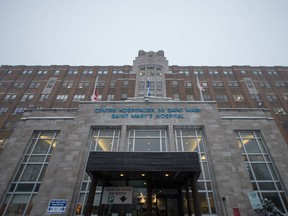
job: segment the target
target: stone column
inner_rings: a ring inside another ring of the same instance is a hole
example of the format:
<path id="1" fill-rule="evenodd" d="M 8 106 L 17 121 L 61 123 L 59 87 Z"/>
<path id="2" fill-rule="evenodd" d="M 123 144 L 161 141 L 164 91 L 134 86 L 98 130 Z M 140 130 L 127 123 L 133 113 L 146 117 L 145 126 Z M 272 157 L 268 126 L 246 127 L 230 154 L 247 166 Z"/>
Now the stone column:
<path id="1" fill-rule="evenodd" d="M 200 216 L 202 215 L 201 212 L 200 204 L 198 194 L 197 180 L 195 179 L 191 181 L 192 195 L 194 208 L 195 214 L 195 216 Z"/>
<path id="2" fill-rule="evenodd" d="M 97 185 L 98 178 L 97 178 L 93 176 L 91 182 L 89 190 L 87 202 L 85 208 L 84 216 L 91 216 L 93 207 L 93 205 L 95 194 L 96 189 Z"/>
<path id="3" fill-rule="evenodd" d="M 192 216 L 191 200 L 190 196 L 189 189 L 188 185 L 185 186 L 186 194 L 185 192 L 187 203 L 187 210 L 188 216 Z"/>
<path id="4" fill-rule="evenodd" d="M 152 189 L 150 180 L 147 180 L 147 215 L 152 215 Z"/>

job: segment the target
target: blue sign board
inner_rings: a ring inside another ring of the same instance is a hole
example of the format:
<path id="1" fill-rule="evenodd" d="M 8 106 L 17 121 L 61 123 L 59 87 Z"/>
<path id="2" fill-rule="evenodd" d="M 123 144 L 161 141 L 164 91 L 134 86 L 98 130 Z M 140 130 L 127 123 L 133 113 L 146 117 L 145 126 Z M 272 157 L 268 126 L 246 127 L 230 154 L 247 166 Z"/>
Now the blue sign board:
<path id="1" fill-rule="evenodd" d="M 66 209 L 67 203 L 68 200 L 64 199 L 51 199 L 48 206 L 47 210 L 47 214 L 64 214 Z"/>

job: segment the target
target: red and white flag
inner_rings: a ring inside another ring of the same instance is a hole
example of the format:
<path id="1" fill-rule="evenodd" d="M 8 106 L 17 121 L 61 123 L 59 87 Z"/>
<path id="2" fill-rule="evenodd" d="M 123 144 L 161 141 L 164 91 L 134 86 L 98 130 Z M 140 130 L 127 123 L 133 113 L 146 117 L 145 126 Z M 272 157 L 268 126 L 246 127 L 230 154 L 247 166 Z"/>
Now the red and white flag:
<path id="1" fill-rule="evenodd" d="M 197 85 L 200 91 L 205 91 L 205 90 L 202 83 L 199 81 L 198 76 L 197 77 Z"/>
<path id="2" fill-rule="evenodd" d="M 94 87 L 92 96 L 91 97 L 91 101 L 95 101 L 93 102 L 100 100 L 97 87 L 98 77 L 98 75 L 96 78 Z"/>
<path id="3" fill-rule="evenodd" d="M 199 89 L 201 100 L 201 101 L 205 101 L 204 100 L 203 96 L 202 91 L 206 91 L 205 90 L 202 84 L 203 83 L 200 83 L 198 76 L 196 77 L 197 81 L 197 85 Z"/>

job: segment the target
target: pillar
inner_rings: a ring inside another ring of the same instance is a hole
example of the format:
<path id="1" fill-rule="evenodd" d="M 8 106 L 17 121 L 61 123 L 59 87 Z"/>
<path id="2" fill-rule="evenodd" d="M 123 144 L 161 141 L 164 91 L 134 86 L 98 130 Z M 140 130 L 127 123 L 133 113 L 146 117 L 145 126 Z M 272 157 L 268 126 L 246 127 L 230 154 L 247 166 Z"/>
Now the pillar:
<path id="1" fill-rule="evenodd" d="M 185 192 L 187 203 L 187 210 L 188 216 L 192 216 L 191 200 L 190 196 L 189 189 L 188 185 L 185 186 L 186 194 Z"/>
<path id="2" fill-rule="evenodd" d="M 182 187 L 180 186 L 177 188 L 178 192 L 178 206 L 179 204 L 178 209 L 178 214 L 180 215 L 184 215 L 183 200 L 182 191 Z"/>
<path id="3" fill-rule="evenodd" d="M 147 183 L 147 215 L 152 215 L 152 189 L 150 180 L 148 180 Z"/>
<path id="4" fill-rule="evenodd" d="M 93 176 L 91 182 L 89 190 L 87 202 L 85 208 L 84 216 L 91 216 L 93 207 L 93 205 L 95 194 L 96 189 L 97 185 L 98 178 L 97 178 Z"/>
<path id="5" fill-rule="evenodd" d="M 200 204 L 198 194 L 197 180 L 195 179 L 194 178 L 191 182 L 192 193 L 193 203 L 195 214 L 195 216 L 200 216 L 202 215 L 201 212 Z"/>

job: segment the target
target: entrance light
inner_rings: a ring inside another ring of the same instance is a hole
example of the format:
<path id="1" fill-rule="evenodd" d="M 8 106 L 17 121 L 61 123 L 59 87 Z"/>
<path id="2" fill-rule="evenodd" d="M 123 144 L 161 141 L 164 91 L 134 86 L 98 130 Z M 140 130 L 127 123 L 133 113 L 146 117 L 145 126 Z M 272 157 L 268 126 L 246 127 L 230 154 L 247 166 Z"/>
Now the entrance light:
<path id="1" fill-rule="evenodd" d="M 125 175 L 122 173 L 120 173 L 120 176 L 123 177 Z"/>
<path id="2" fill-rule="evenodd" d="M 166 172 L 165 177 L 168 177 L 170 175 L 167 173 Z"/>

